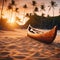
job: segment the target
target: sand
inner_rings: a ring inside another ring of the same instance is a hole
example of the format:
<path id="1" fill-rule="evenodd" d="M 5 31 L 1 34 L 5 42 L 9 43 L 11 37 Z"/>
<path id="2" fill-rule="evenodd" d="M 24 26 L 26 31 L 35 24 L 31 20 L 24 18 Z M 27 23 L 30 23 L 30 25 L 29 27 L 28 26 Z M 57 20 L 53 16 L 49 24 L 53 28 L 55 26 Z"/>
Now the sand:
<path id="1" fill-rule="evenodd" d="M 56 38 L 52 44 L 46 44 L 33 39 L 27 36 L 27 30 L 23 29 L 16 29 L 13 31 L 0 31 L 0 60 L 60 60 L 60 36 L 58 33 L 56 37 Z"/>

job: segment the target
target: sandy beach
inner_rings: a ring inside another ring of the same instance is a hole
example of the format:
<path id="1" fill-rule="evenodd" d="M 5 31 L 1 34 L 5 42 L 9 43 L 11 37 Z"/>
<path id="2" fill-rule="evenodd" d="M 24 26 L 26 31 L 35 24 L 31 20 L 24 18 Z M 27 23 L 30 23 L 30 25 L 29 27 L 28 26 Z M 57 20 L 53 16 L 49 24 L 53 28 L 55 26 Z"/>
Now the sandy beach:
<path id="1" fill-rule="evenodd" d="M 10 31 L 0 31 L 0 60 L 60 60 L 60 36 L 59 32 L 58 32 L 56 37 L 52 44 L 46 44 L 33 39 L 27 36 L 27 30 L 23 29 L 16 29 L 18 30 Z"/>

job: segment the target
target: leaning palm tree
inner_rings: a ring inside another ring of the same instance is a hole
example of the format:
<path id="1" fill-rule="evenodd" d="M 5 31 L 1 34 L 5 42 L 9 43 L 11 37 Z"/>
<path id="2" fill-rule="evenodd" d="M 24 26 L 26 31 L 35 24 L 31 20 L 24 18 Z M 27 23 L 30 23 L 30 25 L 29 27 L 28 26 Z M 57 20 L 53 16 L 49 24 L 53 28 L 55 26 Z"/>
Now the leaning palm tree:
<path id="1" fill-rule="evenodd" d="M 24 12 L 23 21 L 25 17 L 25 9 L 27 9 L 28 8 L 26 4 L 22 7 L 24 8 Z"/>
<path id="2" fill-rule="evenodd" d="M 35 7 L 34 11 L 37 12 L 38 12 L 38 7 Z"/>
<path id="3" fill-rule="evenodd" d="M 4 2 L 7 2 L 7 0 L 2 0 L 2 5 L 1 14 L 1 18 L 2 20 L 3 10 L 4 6 Z"/>
<path id="4" fill-rule="evenodd" d="M 11 3 L 9 3 L 8 8 L 8 9 L 11 13 L 11 14 L 8 15 L 10 15 L 10 19 L 11 19 L 12 13 L 11 10 L 13 9 Z"/>
<path id="5" fill-rule="evenodd" d="M 17 6 L 16 5 L 14 0 L 11 0 L 11 4 L 10 2 L 8 6 L 8 10 L 12 11 L 11 12 L 11 14 L 10 21 L 12 19 L 13 13 L 13 8 L 14 10 L 13 6 Z M 17 9 L 16 8 L 16 10 L 17 10 Z"/>
<path id="6" fill-rule="evenodd" d="M 60 15 L 60 7 L 59 9 L 59 17 Z"/>
<path id="7" fill-rule="evenodd" d="M 4 0 L 2 0 L 2 4 L 1 15 L 1 21 L 2 19 L 2 15 L 4 4 Z"/>
<path id="8" fill-rule="evenodd" d="M 11 6 L 16 5 L 14 0 L 11 0 L 11 5 L 13 5 Z"/>
<path id="9" fill-rule="evenodd" d="M 15 12 L 18 12 L 18 9 L 20 8 L 15 8 Z"/>
<path id="10" fill-rule="evenodd" d="M 12 19 L 13 13 L 13 11 L 16 19 L 16 13 L 20 12 L 17 10 L 20 9 L 16 7 L 16 4 L 14 0 L 11 0 L 11 2 L 8 6 L 8 10 L 11 12 L 10 15 L 10 21 Z"/>
<path id="11" fill-rule="evenodd" d="M 24 10 L 24 16 L 25 14 L 25 9 L 27 9 L 28 8 L 26 4 L 23 6 Z"/>
<path id="12" fill-rule="evenodd" d="M 49 7 L 49 12 L 52 8 L 53 16 L 54 18 L 54 10 L 57 5 L 55 1 L 51 0 L 50 4 L 51 4 Z M 54 25 L 54 19 L 52 25 L 53 27 Z"/>
<path id="13" fill-rule="evenodd" d="M 37 2 L 36 4 L 36 1 L 32 1 L 32 5 L 35 6 L 36 6 Z"/>
<path id="14" fill-rule="evenodd" d="M 11 0 L 12 12 L 13 14 L 13 6 L 15 6 L 16 5 L 14 0 Z M 12 13 L 11 15 L 13 15 Z M 12 16 L 11 17 L 12 19 Z"/>
<path id="15" fill-rule="evenodd" d="M 0 26 L 0 30 L 2 27 L 2 16 L 3 14 L 4 2 L 7 2 L 7 0 L 2 0 L 2 4 L 1 15 Z"/>
<path id="16" fill-rule="evenodd" d="M 36 3 L 37 5 L 36 1 L 33 0 L 32 3 L 34 9 L 35 9 Z M 33 9 L 33 15 L 35 12 Z"/>
<path id="17" fill-rule="evenodd" d="M 50 4 L 51 4 L 49 7 L 49 12 L 52 8 L 53 14 L 53 18 L 54 16 L 54 10 L 57 5 L 55 1 L 51 0 Z"/>
<path id="18" fill-rule="evenodd" d="M 42 16 L 44 16 L 43 10 L 44 12 L 45 10 L 45 5 L 43 4 L 41 4 L 40 9 L 41 7 Z"/>
<path id="19" fill-rule="evenodd" d="M 20 20 L 19 17 L 16 16 L 17 14 L 16 13 L 20 13 L 19 12 L 18 10 L 20 9 L 16 7 L 15 9 L 15 22 L 18 20 L 19 21 Z"/>

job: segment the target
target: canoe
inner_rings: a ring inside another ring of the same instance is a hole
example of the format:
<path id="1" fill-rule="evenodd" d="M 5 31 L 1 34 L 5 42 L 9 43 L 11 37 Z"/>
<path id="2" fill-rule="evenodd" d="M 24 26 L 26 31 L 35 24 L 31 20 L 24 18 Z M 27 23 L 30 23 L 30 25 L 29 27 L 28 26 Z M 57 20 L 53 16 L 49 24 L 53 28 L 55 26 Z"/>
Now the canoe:
<path id="1" fill-rule="evenodd" d="M 28 36 L 36 40 L 46 43 L 50 44 L 51 43 L 55 40 L 57 33 L 57 26 L 55 26 L 50 30 L 46 32 L 43 32 L 37 29 L 32 27 L 32 26 L 29 25 L 28 28 L 27 36 Z"/>

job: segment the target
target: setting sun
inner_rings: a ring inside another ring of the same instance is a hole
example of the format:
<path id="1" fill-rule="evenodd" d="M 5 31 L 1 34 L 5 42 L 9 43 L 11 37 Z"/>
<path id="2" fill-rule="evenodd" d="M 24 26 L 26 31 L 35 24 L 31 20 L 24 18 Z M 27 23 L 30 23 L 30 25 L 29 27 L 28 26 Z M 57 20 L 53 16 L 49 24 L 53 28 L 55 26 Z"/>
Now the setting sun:
<path id="1" fill-rule="evenodd" d="M 7 19 L 7 23 L 13 24 L 14 22 L 15 24 L 15 16 L 14 11 L 12 15 L 10 12 L 6 11 L 5 10 L 3 14 L 4 14 L 2 17 Z"/>
<path id="2" fill-rule="evenodd" d="M 12 24 L 17 23 L 19 25 L 24 25 L 29 19 L 29 18 L 24 16 L 24 15 L 19 16 L 18 14 L 18 16 L 20 20 L 18 21 L 16 18 L 15 12 L 14 11 L 12 15 L 11 12 L 7 11 L 5 11 L 4 10 L 3 15 L 2 17 L 7 19 L 7 23 L 14 25 Z"/>

